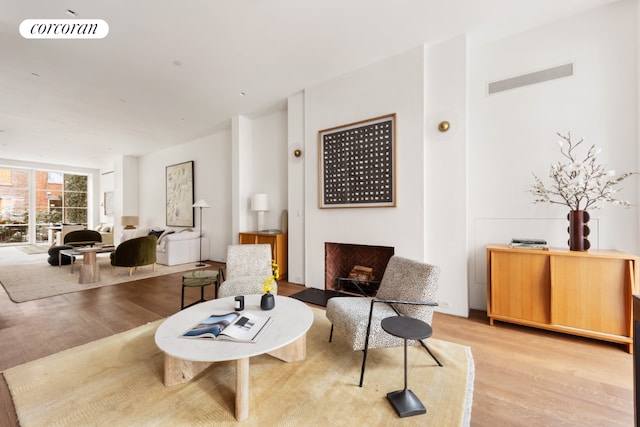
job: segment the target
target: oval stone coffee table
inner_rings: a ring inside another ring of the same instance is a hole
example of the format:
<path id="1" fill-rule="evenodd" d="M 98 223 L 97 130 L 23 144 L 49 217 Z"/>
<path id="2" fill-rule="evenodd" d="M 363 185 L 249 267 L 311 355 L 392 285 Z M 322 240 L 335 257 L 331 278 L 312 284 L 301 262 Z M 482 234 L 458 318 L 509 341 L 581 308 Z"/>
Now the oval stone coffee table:
<path id="1" fill-rule="evenodd" d="M 287 362 L 299 361 L 306 359 L 306 333 L 313 322 L 313 312 L 306 304 L 296 299 L 276 295 L 275 309 L 264 311 L 260 309 L 260 295 L 245 295 L 245 311 L 274 318 L 272 322 L 267 328 L 256 343 L 239 343 L 222 340 L 180 338 L 182 334 L 202 320 L 213 314 L 223 314 L 234 311 L 235 302 L 234 297 L 230 297 L 207 301 L 185 309 L 167 318 L 158 328 L 155 334 L 156 345 L 165 353 L 164 365 L 164 384 L 169 386 L 189 381 L 213 363 L 223 361 L 236 360 L 236 393 L 235 416 L 238 421 L 247 419 L 249 415 L 249 358 L 265 353 Z"/>

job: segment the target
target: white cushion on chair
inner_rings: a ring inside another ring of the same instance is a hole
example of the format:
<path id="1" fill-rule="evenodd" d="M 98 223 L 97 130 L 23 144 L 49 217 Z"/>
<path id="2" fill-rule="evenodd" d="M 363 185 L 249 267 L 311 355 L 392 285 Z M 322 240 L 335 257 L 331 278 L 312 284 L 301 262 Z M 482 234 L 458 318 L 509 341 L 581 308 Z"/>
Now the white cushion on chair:
<path id="1" fill-rule="evenodd" d="M 365 346 L 366 335 L 370 306 L 372 298 L 364 297 L 333 297 L 327 303 L 327 307 L 326 316 L 334 326 L 346 339 L 354 351 L 363 350 Z M 385 332 L 379 327 L 371 327 L 370 340 L 369 344 L 370 348 L 385 347 L 393 347 L 403 345 L 404 341 Z M 384 318 L 396 315 L 392 308 L 385 304 L 376 303 L 374 307 L 372 325 L 379 325 Z"/>

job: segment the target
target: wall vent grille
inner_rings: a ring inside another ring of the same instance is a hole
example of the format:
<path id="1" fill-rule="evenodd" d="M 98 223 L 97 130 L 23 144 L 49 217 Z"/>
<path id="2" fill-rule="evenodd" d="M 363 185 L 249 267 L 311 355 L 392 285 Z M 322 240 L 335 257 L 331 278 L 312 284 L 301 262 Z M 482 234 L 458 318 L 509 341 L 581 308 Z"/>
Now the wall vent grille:
<path id="1" fill-rule="evenodd" d="M 525 86 L 573 75 L 573 62 L 539 71 L 526 74 L 498 81 L 488 83 L 488 94 L 492 94 Z"/>

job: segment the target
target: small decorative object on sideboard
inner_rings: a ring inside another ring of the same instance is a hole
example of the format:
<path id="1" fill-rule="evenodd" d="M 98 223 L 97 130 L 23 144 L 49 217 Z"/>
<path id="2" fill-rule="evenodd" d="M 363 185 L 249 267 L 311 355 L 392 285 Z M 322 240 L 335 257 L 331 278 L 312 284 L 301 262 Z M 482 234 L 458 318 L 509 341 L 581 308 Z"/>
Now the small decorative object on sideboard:
<path id="1" fill-rule="evenodd" d="M 535 249 L 548 250 L 547 241 L 543 239 L 521 238 L 512 238 L 512 239 L 509 245 L 510 248 L 521 249 Z"/>
<path id="2" fill-rule="evenodd" d="M 560 162 L 552 164 L 549 175 L 552 181 L 550 187 L 545 186 L 542 180 L 534 174 L 534 182 L 530 191 L 535 197 L 535 203 L 542 203 L 559 204 L 568 206 L 570 211 L 567 217 L 569 221 L 569 249 L 576 251 L 586 251 L 591 247 L 587 238 L 590 231 L 587 225 L 589 218 L 588 210 L 600 209 L 602 204 L 606 202 L 627 207 L 631 206 L 629 202 L 615 198 L 615 193 L 619 191 L 618 184 L 635 173 L 631 172 L 624 173 L 617 177 L 615 170 L 607 170 L 605 166 L 597 163 L 596 157 L 602 150 L 594 145 L 589 148 L 582 161 L 578 159 L 577 149 L 583 142 L 583 138 L 576 142 L 571 141 L 571 134 L 564 135 L 556 133 L 561 139 L 558 143 L 562 156 L 569 160 L 564 163 Z"/>

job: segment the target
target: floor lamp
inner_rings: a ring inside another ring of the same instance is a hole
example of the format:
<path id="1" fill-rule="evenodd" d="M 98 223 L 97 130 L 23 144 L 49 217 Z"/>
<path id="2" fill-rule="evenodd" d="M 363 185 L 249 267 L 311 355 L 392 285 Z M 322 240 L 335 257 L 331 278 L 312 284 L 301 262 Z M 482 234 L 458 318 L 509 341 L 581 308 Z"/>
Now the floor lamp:
<path id="1" fill-rule="evenodd" d="M 191 206 L 194 207 L 200 208 L 200 237 L 199 235 L 200 243 L 200 248 L 199 263 L 195 265 L 198 267 L 206 266 L 205 265 L 202 261 L 202 209 L 205 208 L 210 208 L 210 207 L 207 203 L 207 202 L 202 199 L 199 200 Z"/>

